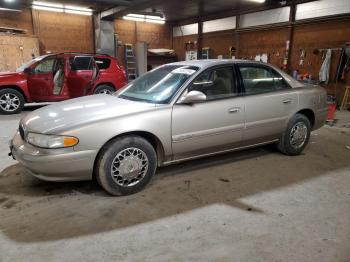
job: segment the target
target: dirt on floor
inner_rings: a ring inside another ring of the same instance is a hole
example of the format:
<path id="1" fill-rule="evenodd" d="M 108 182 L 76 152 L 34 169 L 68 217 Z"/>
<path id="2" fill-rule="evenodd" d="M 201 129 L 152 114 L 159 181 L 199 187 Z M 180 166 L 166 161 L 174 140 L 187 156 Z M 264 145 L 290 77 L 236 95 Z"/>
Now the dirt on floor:
<path id="1" fill-rule="evenodd" d="M 41 181 L 31 176 L 17 163 L 4 157 L 8 146 L 0 139 L 0 261 L 217 261 L 338 261 L 350 262 L 350 128 L 344 125 L 350 124 L 350 113 L 345 112 L 335 125 L 325 127 L 312 133 L 310 142 L 302 156 L 291 157 L 280 154 L 272 146 L 268 146 L 197 160 L 159 169 L 151 184 L 143 192 L 125 197 L 110 197 L 94 182 L 53 183 Z M 2 128 L 6 124 L 5 138 L 17 127 L 18 118 L 9 117 L 0 119 Z"/>

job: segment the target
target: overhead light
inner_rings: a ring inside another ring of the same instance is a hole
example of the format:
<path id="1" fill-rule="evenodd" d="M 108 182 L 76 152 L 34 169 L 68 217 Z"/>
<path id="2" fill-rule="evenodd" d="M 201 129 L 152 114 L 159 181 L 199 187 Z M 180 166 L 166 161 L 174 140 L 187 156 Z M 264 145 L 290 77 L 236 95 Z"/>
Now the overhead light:
<path id="1" fill-rule="evenodd" d="M 74 10 L 86 12 L 90 12 L 91 14 L 92 10 L 88 8 L 85 8 L 77 6 L 65 5 L 65 9 L 70 10 Z"/>
<path id="2" fill-rule="evenodd" d="M 40 1 L 33 1 L 33 6 L 39 6 L 48 7 L 59 8 L 63 9 L 63 4 L 53 3 L 44 2 Z"/>
<path id="3" fill-rule="evenodd" d="M 33 1 L 32 9 L 33 7 L 33 9 L 49 11 L 58 12 L 63 12 L 72 14 L 87 15 L 92 15 L 93 11 L 92 9 L 76 6 L 59 4 L 57 3 L 51 3 L 39 1 Z"/>
<path id="4" fill-rule="evenodd" d="M 22 10 L 16 9 L 4 8 L 0 7 L 0 11 L 9 11 L 18 12 L 22 12 Z"/>
<path id="5" fill-rule="evenodd" d="M 63 9 L 51 7 L 37 5 L 33 5 L 32 8 L 38 10 L 48 11 L 57 12 L 63 12 Z"/>
<path id="6" fill-rule="evenodd" d="M 165 18 L 160 16 L 151 15 L 137 14 L 129 14 L 125 16 L 123 16 L 123 19 L 128 20 L 144 22 L 152 23 L 163 24 L 165 23 Z"/>
<path id="7" fill-rule="evenodd" d="M 128 16 L 123 16 L 123 19 L 127 20 L 136 21 L 144 22 L 145 19 L 143 18 L 134 17 Z"/>
<path id="8" fill-rule="evenodd" d="M 14 2 L 14 0 L 4 0 L 4 2 L 10 3 Z"/>
<path id="9" fill-rule="evenodd" d="M 248 0 L 250 1 L 258 3 L 265 3 L 266 0 Z"/>
<path id="10" fill-rule="evenodd" d="M 64 12 L 67 13 L 74 14 L 85 15 L 89 16 L 92 15 L 92 11 L 85 11 L 71 10 L 65 9 Z"/>

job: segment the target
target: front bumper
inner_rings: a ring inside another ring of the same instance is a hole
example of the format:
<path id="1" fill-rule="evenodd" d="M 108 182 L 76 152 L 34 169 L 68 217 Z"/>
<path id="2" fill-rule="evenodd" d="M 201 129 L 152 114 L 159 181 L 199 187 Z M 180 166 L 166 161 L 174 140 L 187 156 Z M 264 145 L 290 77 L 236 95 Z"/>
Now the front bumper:
<path id="1" fill-rule="evenodd" d="M 13 157 L 19 162 L 33 175 L 43 180 L 52 181 L 68 181 L 91 180 L 93 171 L 94 161 L 97 154 L 97 150 L 76 151 L 72 148 L 58 149 L 41 149 L 33 146 L 22 140 L 22 139 L 18 131 L 10 143 L 10 149 Z"/>

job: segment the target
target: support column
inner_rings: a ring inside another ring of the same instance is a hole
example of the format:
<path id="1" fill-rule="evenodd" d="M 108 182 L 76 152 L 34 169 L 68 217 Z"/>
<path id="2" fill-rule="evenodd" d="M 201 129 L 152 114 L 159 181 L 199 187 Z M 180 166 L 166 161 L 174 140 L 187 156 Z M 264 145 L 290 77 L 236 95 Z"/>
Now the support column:
<path id="1" fill-rule="evenodd" d="M 203 35 L 203 23 L 200 19 L 198 22 L 198 29 L 197 46 L 197 59 L 202 59 L 202 51 L 203 45 L 202 41 Z"/>
<path id="2" fill-rule="evenodd" d="M 101 20 L 100 14 L 96 14 L 95 16 L 94 14 L 94 25 L 95 35 L 94 33 L 95 39 L 94 38 L 95 44 L 96 53 L 107 54 L 112 56 L 116 56 L 116 45 L 115 40 L 114 25 L 114 21 L 105 20 Z"/>
<path id="3" fill-rule="evenodd" d="M 287 51 L 287 63 L 286 68 L 287 72 L 291 73 L 292 70 L 291 65 L 292 51 L 293 47 L 294 33 L 294 27 L 296 11 L 296 5 L 294 0 L 293 0 L 290 7 L 290 12 L 288 30 L 288 35 L 289 47 Z"/>

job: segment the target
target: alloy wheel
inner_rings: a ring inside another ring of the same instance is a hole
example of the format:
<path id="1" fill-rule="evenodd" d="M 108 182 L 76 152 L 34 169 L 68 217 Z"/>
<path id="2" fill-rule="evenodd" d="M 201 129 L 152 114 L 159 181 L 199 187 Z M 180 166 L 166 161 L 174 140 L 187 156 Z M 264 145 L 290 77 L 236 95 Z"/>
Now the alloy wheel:
<path id="1" fill-rule="evenodd" d="M 20 100 L 18 96 L 12 93 L 6 93 L 0 96 L 0 106 L 2 109 L 3 110 L 7 112 L 12 112 L 17 110 L 20 106 Z"/>

